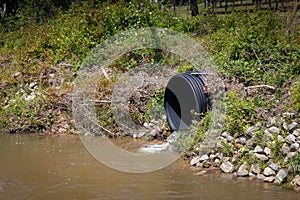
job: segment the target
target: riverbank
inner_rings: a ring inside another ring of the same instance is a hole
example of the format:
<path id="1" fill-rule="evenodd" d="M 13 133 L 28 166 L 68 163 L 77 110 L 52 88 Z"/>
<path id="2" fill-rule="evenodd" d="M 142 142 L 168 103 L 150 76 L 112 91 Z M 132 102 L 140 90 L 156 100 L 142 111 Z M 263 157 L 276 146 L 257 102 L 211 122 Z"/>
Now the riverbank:
<path id="1" fill-rule="evenodd" d="M 223 79 L 226 93 L 226 120 L 218 139 L 217 148 L 210 152 L 200 153 L 201 141 L 209 124 L 209 114 L 199 123 L 193 125 L 195 136 L 192 148 L 185 152 L 187 158 L 191 159 L 191 165 L 201 168 L 214 167 L 220 168 L 229 173 L 235 173 L 239 176 L 255 177 L 270 182 L 290 183 L 299 173 L 300 156 L 299 151 L 300 71 L 300 34 L 299 19 L 296 14 L 300 11 L 289 10 L 284 14 L 271 11 L 243 12 L 219 16 L 202 9 L 199 16 L 187 19 L 153 4 L 146 3 L 143 7 L 135 3 L 126 4 L 122 2 L 115 3 L 79 2 L 73 4 L 66 10 L 57 9 L 57 13 L 51 17 L 47 16 L 38 20 L 21 12 L 19 18 L 9 18 L 1 23 L 0 40 L 0 131 L 12 133 L 66 134 L 76 134 L 75 123 L 72 114 L 72 98 L 75 80 L 88 52 L 111 36 L 131 28 L 148 27 L 166 28 L 184 33 L 203 46 L 215 62 L 217 71 Z M 100 74 L 100 81 L 95 83 L 97 92 L 95 100 L 98 123 L 111 132 L 113 137 L 120 138 L 127 136 L 149 140 L 158 139 L 164 141 L 171 132 L 167 122 L 159 127 L 151 118 L 151 109 L 156 105 L 162 105 L 164 90 L 154 84 L 144 85 L 136 90 L 130 99 L 130 116 L 137 125 L 154 129 L 149 135 L 141 134 L 130 135 L 121 131 L 114 121 L 110 103 L 114 85 L 126 72 L 142 64 L 155 63 L 176 68 L 179 74 L 194 69 L 190 62 L 168 52 L 147 49 L 143 51 L 134 51 L 122 56 Z"/>

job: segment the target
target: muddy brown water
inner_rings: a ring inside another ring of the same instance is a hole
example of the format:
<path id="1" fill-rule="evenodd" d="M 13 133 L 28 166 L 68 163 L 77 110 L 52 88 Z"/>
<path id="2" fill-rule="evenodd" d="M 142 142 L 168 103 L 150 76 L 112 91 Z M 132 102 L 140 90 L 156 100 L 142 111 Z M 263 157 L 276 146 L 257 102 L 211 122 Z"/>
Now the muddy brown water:
<path id="1" fill-rule="evenodd" d="M 289 200 L 300 200 L 300 193 L 288 190 L 282 189 L 271 184 L 265 184 L 256 180 L 250 181 L 247 179 L 238 179 L 228 175 L 218 174 L 194 175 L 196 174 L 183 160 L 179 160 L 167 167 L 163 169 L 149 173 L 139 174 L 131 174 L 117 171 L 109 168 L 99 162 L 90 155 L 82 144 L 79 138 L 75 136 L 64 136 L 54 137 L 46 136 L 42 137 L 34 135 L 20 135 L 0 134 L 0 200 L 13 199 L 41 199 L 45 200 L 50 199 L 76 199 L 80 200 L 87 199 L 111 200 L 118 199 L 186 199 L 206 199 L 211 200 L 220 199 L 255 200 L 253 199 L 266 200 L 278 200 L 282 199 Z M 117 141 L 122 146 L 128 146 L 128 141 L 124 140 L 124 143 Z"/>

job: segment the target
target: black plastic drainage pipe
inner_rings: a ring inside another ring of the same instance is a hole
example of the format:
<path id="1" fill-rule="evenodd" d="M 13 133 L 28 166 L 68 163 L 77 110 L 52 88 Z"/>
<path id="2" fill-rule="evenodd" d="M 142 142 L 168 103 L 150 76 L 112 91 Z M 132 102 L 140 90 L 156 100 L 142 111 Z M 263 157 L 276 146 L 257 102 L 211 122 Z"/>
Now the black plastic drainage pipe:
<path id="1" fill-rule="evenodd" d="M 206 88 L 206 84 L 204 79 L 200 71 L 196 71 L 179 74 L 177 74 L 170 79 L 167 85 L 164 96 L 164 106 L 168 122 L 172 130 L 179 130 L 188 129 L 192 122 L 192 120 L 199 120 L 200 116 L 199 114 L 207 112 L 211 107 L 211 98 Z"/>

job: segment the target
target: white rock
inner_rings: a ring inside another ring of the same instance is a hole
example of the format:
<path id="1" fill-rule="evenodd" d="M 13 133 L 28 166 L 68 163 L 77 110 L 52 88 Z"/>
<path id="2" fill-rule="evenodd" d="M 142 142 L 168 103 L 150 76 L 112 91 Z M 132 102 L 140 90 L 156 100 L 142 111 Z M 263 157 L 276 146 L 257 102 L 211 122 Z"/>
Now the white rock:
<path id="1" fill-rule="evenodd" d="M 223 162 L 220 167 L 223 172 L 228 173 L 232 173 L 234 169 L 233 170 L 233 165 L 228 161 L 224 162 Z"/>
<path id="2" fill-rule="evenodd" d="M 295 113 L 289 112 L 285 112 L 284 114 L 283 112 L 283 117 L 292 117 L 296 114 Z"/>
<path id="3" fill-rule="evenodd" d="M 198 156 L 194 157 L 190 162 L 190 166 L 196 165 L 200 160 L 200 157 Z"/>
<path id="4" fill-rule="evenodd" d="M 256 153 L 264 153 L 264 150 L 262 149 L 263 148 L 257 145 L 254 150 L 253 152 Z"/>
<path id="5" fill-rule="evenodd" d="M 255 163 L 256 164 L 252 164 L 250 170 L 252 173 L 256 174 L 260 174 L 261 170 L 259 164 Z"/>
<path id="6" fill-rule="evenodd" d="M 296 142 L 296 138 L 293 134 L 289 134 L 285 139 L 287 142 L 291 144 Z"/>
<path id="7" fill-rule="evenodd" d="M 237 172 L 237 176 L 242 176 L 243 177 L 248 175 L 249 173 L 247 169 L 247 164 L 245 161 L 239 168 Z"/>
<path id="8" fill-rule="evenodd" d="M 298 145 L 300 144 L 296 142 L 292 144 L 291 145 L 290 147 L 291 151 L 297 151 L 298 150 L 300 145 Z"/>
<path id="9" fill-rule="evenodd" d="M 244 144 L 246 143 L 246 138 L 244 137 L 240 137 L 236 139 L 235 142 L 243 145 Z"/>
<path id="10" fill-rule="evenodd" d="M 286 122 L 283 123 L 283 128 L 284 130 L 288 130 L 288 123 Z"/>
<path id="11" fill-rule="evenodd" d="M 264 148 L 264 152 L 267 156 L 271 156 L 272 154 L 272 150 L 270 148 L 266 147 Z"/>
<path id="12" fill-rule="evenodd" d="M 265 161 L 269 159 L 266 155 L 257 153 L 255 153 L 255 156 L 259 159 Z"/>
<path id="13" fill-rule="evenodd" d="M 267 126 L 270 127 L 276 124 L 276 118 L 275 117 L 272 117 L 268 118 L 268 121 Z"/>
<path id="14" fill-rule="evenodd" d="M 277 137 L 278 141 L 283 143 L 284 141 L 285 143 L 285 140 L 282 135 L 278 135 Z"/>
<path id="15" fill-rule="evenodd" d="M 276 172 L 272 169 L 270 167 L 266 167 L 263 172 L 264 175 L 267 176 L 271 176 L 276 175 Z"/>
<path id="16" fill-rule="evenodd" d="M 251 137 L 252 137 L 252 133 L 258 129 L 258 127 L 256 126 L 252 126 L 248 128 L 245 132 L 245 134 Z"/>
<path id="17" fill-rule="evenodd" d="M 254 178 L 256 178 L 256 174 L 254 174 L 250 172 L 249 173 L 249 177 Z"/>
<path id="18" fill-rule="evenodd" d="M 271 177 L 266 177 L 264 178 L 264 182 L 271 183 L 274 181 L 275 177 L 273 176 L 269 176 Z"/>
<path id="19" fill-rule="evenodd" d="M 281 169 L 277 174 L 275 177 L 275 179 L 274 183 L 277 184 L 281 184 L 283 180 L 287 177 L 287 174 L 285 170 Z"/>
<path id="20" fill-rule="evenodd" d="M 36 88 L 34 87 L 37 86 L 37 83 L 35 82 L 33 82 L 29 84 L 29 88 L 32 89 Z"/>
<path id="21" fill-rule="evenodd" d="M 295 186 L 300 186 L 300 175 L 296 175 L 295 177 L 291 182 L 292 185 Z"/>
<path id="22" fill-rule="evenodd" d="M 298 123 L 296 122 L 291 122 L 293 123 L 289 124 L 288 129 L 290 131 L 292 131 L 298 127 Z"/>
<path id="23" fill-rule="evenodd" d="M 141 132 L 137 134 L 137 138 L 141 138 L 145 136 L 146 134 L 146 132 Z M 150 133 L 151 135 L 151 132 Z"/>
<path id="24" fill-rule="evenodd" d="M 274 126 L 271 127 L 267 130 L 271 133 L 280 133 L 280 129 Z"/>
<path id="25" fill-rule="evenodd" d="M 209 158 L 207 154 L 205 154 L 201 156 L 199 160 L 201 162 L 208 160 Z"/>
<path id="26" fill-rule="evenodd" d="M 21 72 L 16 72 L 14 75 L 15 78 L 19 76 L 20 74 L 21 76 Z"/>
<path id="27" fill-rule="evenodd" d="M 297 137 L 299 137 L 300 135 L 300 129 L 295 129 L 297 130 L 294 130 L 292 134 Z"/>
<path id="28" fill-rule="evenodd" d="M 225 138 L 230 134 L 228 132 L 224 132 L 220 135 L 223 136 Z"/>
<path id="29" fill-rule="evenodd" d="M 265 178 L 266 177 L 262 174 L 257 174 L 257 179 L 260 180 L 264 180 Z"/>
<path id="30" fill-rule="evenodd" d="M 155 129 L 154 129 L 150 131 L 150 136 L 154 136 L 159 132 Z"/>
<path id="31" fill-rule="evenodd" d="M 269 166 L 269 167 L 275 171 L 278 171 L 280 168 L 280 166 L 273 162 L 271 162 Z"/>
<path id="32" fill-rule="evenodd" d="M 226 138 L 227 141 L 229 142 L 233 142 L 234 138 L 230 135 L 229 134 Z"/>
<path id="33" fill-rule="evenodd" d="M 285 154 L 289 153 L 290 151 L 290 150 L 289 146 L 285 143 L 284 143 L 281 149 L 281 151 Z"/>

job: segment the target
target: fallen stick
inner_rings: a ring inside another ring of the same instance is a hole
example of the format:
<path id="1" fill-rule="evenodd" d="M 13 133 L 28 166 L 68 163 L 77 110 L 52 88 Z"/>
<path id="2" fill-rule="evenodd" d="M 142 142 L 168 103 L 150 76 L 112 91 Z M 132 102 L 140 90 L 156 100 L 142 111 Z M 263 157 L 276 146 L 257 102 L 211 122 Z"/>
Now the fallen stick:
<path id="1" fill-rule="evenodd" d="M 255 86 L 251 86 L 245 87 L 245 90 L 259 88 L 263 88 L 264 87 L 270 89 L 275 90 L 275 87 L 267 85 L 257 85 Z"/>

